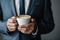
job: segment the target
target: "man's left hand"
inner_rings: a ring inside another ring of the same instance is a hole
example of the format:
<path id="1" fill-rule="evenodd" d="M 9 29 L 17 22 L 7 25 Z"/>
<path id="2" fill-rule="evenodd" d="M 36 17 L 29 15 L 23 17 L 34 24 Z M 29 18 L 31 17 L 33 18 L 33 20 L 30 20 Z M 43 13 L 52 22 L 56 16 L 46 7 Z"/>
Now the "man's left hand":
<path id="1" fill-rule="evenodd" d="M 18 30 L 24 34 L 30 34 L 34 31 L 36 27 L 36 23 L 35 19 L 31 19 L 31 22 L 29 23 L 18 27 Z"/>

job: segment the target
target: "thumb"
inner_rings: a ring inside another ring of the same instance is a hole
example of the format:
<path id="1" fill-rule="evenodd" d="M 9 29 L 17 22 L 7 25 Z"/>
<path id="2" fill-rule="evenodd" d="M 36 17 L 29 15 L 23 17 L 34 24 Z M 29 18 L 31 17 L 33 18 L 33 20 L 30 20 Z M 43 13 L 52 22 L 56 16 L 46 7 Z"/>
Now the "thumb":
<path id="1" fill-rule="evenodd" d="M 17 18 L 14 16 L 10 18 L 15 19 Z"/>
<path id="2" fill-rule="evenodd" d="M 36 20 L 32 18 L 31 21 L 31 22 L 35 23 L 33 22 L 36 22 Z"/>
<path id="3" fill-rule="evenodd" d="M 14 21 L 12 22 L 16 22 L 16 17 L 14 16 L 10 18 Z"/>

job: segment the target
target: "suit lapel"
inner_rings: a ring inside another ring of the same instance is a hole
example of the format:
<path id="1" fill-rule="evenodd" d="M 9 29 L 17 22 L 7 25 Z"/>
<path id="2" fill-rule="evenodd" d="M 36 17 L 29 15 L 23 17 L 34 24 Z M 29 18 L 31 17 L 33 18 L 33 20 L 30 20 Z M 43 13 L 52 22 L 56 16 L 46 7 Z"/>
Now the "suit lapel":
<path id="1" fill-rule="evenodd" d="M 27 13 L 29 15 L 32 9 L 31 8 L 33 7 L 35 0 L 30 0 L 30 2 Z"/>
<path id="2" fill-rule="evenodd" d="M 13 15 L 16 16 L 15 5 L 14 4 L 14 0 L 11 0 L 11 4 L 10 2 L 11 6 Z"/>
<path id="3" fill-rule="evenodd" d="M 28 9 L 27 14 L 30 14 L 31 11 L 33 6 L 34 6 L 34 4 L 35 0 L 30 0 L 30 3 Z M 16 15 L 16 11 L 15 7 L 14 0 L 11 0 L 11 4 L 10 2 L 12 10 L 12 11 L 15 17 Z"/>

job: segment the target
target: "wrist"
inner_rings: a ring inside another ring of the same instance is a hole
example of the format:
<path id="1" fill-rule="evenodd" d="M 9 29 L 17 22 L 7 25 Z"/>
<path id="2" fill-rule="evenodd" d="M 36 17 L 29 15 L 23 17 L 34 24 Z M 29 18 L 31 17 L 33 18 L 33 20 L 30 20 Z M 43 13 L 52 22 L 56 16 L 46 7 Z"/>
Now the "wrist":
<path id="1" fill-rule="evenodd" d="M 32 35 L 37 35 L 38 31 L 38 27 L 36 27 L 34 31 L 33 33 L 32 31 Z"/>

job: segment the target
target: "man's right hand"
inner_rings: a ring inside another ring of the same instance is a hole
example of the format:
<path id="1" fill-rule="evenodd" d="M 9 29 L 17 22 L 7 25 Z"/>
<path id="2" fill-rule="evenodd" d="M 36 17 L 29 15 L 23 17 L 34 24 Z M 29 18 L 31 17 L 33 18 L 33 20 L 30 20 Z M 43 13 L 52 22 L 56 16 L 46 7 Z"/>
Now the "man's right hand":
<path id="1" fill-rule="evenodd" d="M 12 16 L 14 17 L 9 18 L 7 22 L 7 27 L 9 31 L 9 32 L 13 32 L 16 31 L 17 24 L 16 19 L 16 17 Z"/>

